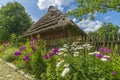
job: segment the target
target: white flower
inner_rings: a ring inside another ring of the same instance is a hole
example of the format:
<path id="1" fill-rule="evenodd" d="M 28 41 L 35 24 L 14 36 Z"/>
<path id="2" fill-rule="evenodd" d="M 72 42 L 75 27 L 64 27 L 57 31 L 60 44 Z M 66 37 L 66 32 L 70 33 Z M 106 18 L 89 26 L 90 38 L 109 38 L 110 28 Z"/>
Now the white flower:
<path id="1" fill-rule="evenodd" d="M 89 53 L 89 55 L 100 54 L 100 52 L 96 51 L 92 53 Z"/>
<path id="2" fill-rule="evenodd" d="M 65 48 L 69 48 L 68 44 L 64 44 L 63 47 Z"/>
<path id="3" fill-rule="evenodd" d="M 64 46 L 68 46 L 68 44 L 64 44 Z"/>
<path id="4" fill-rule="evenodd" d="M 69 67 L 69 64 L 67 63 L 63 65 L 65 66 L 63 67 Z"/>
<path id="5" fill-rule="evenodd" d="M 89 55 L 94 55 L 96 53 L 89 53 Z"/>
<path id="6" fill-rule="evenodd" d="M 81 42 L 74 42 L 74 44 L 79 44 Z"/>
<path id="7" fill-rule="evenodd" d="M 73 54 L 74 58 L 75 57 L 79 56 L 79 54 Z"/>
<path id="8" fill-rule="evenodd" d="M 103 57 L 107 59 L 110 59 L 110 56 L 104 55 Z"/>
<path id="9" fill-rule="evenodd" d="M 99 60 L 103 61 L 107 61 L 107 59 L 106 58 L 102 58 Z"/>
<path id="10" fill-rule="evenodd" d="M 65 61 L 63 60 L 62 60 L 56 64 L 56 67 L 60 67 L 60 65 Z"/>
<path id="11" fill-rule="evenodd" d="M 70 45 L 72 47 L 75 45 Z"/>
<path id="12" fill-rule="evenodd" d="M 79 56 L 79 52 L 74 52 L 73 55 L 75 57 Z"/>
<path id="13" fill-rule="evenodd" d="M 76 45 L 76 43 L 74 41 L 72 45 Z"/>
<path id="14" fill-rule="evenodd" d="M 96 54 L 100 54 L 101 53 L 97 51 L 93 52 Z"/>
<path id="15" fill-rule="evenodd" d="M 65 68 L 62 73 L 61 76 L 64 77 L 69 71 L 70 73 L 70 68 Z"/>
<path id="16" fill-rule="evenodd" d="M 88 46 L 89 47 L 87 47 L 89 51 L 93 46 Z"/>
<path id="17" fill-rule="evenodd" d="M 65 56 L 67 56 L 67 54 L 62 55 Z"/>
<path id="18" fill-rule="evenodd" d="M 84 47 L 89 47 L 91 45 L 89 44 L 83 44 Z"/>
<path id="19" fill-rule="evenodd" d="M 58 52 L 58 55 L 60 55 L 64 54 L 64 52 Z"/>
<path id="20" fill-rule="evenodd" d="M 105 55 L 102 57 L 109 58 L 111 57 L 107 55 Z"/>
<path id="21" fill-rule="evenodd" d="M 74 50 L 75 48 L 76 47 L 72 47 L 70 48 Z"/>
<path id="22" fill-rule="evenodd" d="M 84 49 L 84 47 L 80 46 L 78 46 L 77 49 Z"/>
<path id="23" fill-rule="evenodd" d="M 74 48 L 72 49 L 76 51 L 77 49 L 78 48 Z"/>
<path id="24" fill-rule="evenodd" d="M 57 51 L 65 51 L 67 49 L 63 48 L 61 48 Z"/>
<path id="25" fill-rule="evenodd" d="M 60 63 L 61 64 L 59 61 L 56 65 L 56 67 L 60 67 Z"/>
<path id="26" fill-rule="evenodd" d="M 73 42 L 71 46 L 78 46 L 76 45 L 80 42 Z"/>
<path id="27" fill-rule="evenodd" d="M 87 46 L 90 46 L 90 44 L 87 44 Z"/>
<path id="28" fill-rule="evenodd" d="M 87 44 L 84 44 L 81 46 L 86 47 L 87 47 Z"/>

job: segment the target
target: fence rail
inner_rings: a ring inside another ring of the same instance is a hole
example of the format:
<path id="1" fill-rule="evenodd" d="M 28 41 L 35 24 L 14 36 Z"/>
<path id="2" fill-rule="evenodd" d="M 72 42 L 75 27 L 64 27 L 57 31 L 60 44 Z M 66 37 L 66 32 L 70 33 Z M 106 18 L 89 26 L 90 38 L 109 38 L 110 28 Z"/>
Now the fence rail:
<path id="1" fill-rule="evenodd" d="M 62 47 L 63 44 L 71 44 L 76 41 L 78 41 L 82 44 L 87 43 L 91 44 L 92 46 L 96 46 L 97 50 L 99 47 L 106 47 L 113 48 L 117 45 L 119 48 L 120 50 L 120 35 L 116 34 L 118 35 L 107 36 L 103 35 L 105 36 L 81 36 L 73 37 L 58 39 L 50 40 L 46 40 L 47 45 L 48 49 L 51 49 L 55 47 Z"/>

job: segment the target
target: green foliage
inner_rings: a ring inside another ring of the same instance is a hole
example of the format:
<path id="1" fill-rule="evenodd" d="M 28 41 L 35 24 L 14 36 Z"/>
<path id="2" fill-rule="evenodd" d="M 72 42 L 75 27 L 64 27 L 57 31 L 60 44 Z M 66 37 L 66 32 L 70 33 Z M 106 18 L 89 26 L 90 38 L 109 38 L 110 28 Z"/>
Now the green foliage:
<path id="1" fill-rule="evenodd" d="M 4 27 L 0 27 L 0 42 L 4 42 L 2 41 L 6 40 L 6 37 L 4 36 L 6 33 L 4 29 L 2 28 Z"/>
<path id="2" fill-rule="evenodd" d="M 98 30 L 98 34 L 100 35 L 104 35 L 109 36 L 110 34 L 110 36 L 118 34 L 119 30 L 119 27 L 117 26 L 115 26 L 110 23 L 106 24 L 105 24 L 100 28 Z"/>
<path id="3" fill-rule="evenodd" d="M 43 55 L 46 53 L 46 49 L 44 41 L 43 41 L 39 39 L 37 42 L 36 40 L 32 42 L 28 40 L 26 41 L 25 45 L 22 45 L 26 47 L 25 50 L 20 51 L 22 52 L 21 55 L 15 57 L 17 58 L 15 62 L 14 63 L 18 68 L 22 69 L 26 72 L 31 74 L 35 76 L 34 77 L 41 80 L 41 76 L 46 70 L 46 63 L 45 63 Z M 27 55 L 30 54 L 28 61 L 24 60 L 25 56 Z M 35 50 L 34 51 L 31 47 L 32 44 L 36 45 L 34 46 Z M 18 51 L 17 49 L 14 53 L 17 51 Z"/>
<path id="4" fill-rule="evenodd" d="M 15 35 L 17 34 L 11 34 L 10 39 L 9 37 L 9 41 L 10 41 L 12 46 L 17 46 L 15 47 L 21 46 L 24 42 L 25 44 L 26 39 L 24 37 L 23 39 L 21 35 L 17 36 Z"/>
<path id="5" fill-rule="evenodd" d="M 118 45 L 113 49 L 112 53 L 100 52 L 102 54 L 106 56 L 106 55 L 111 57 L 106 61 L 102 60 L 96 56 L 99 52 L 93 52 L 91 55 L 92 49 L 92 48 L 89 44 L 79 45 L 79 42 L 75 42 L 71 45 L 64 45 L 64 47 L 59 49 L 58 55 L 56 56 L 54 56 L 48 60 L 47 64 L 47 70 L 44 74 L 42 78 L 44 79 L 42 80 L 109 80 L 118 80 L 120 75 L 119 71 L 120 71 L 119 65 L 120 57 L 116 52 L 116 49 L 118 49 Z M 115 71 L 115 74 L 111 73 L 114 71 Z M 68 71 L 64 69 L 69 69 Z M 65 73 L 63 72 L 66 71 Z"/>
<path id="6" fill-rule="evenodd" d="M 16 47 L 10 47 L 6 48 L 4 51 L 3 50 L 0 54 L 4 55 L 2 57 L 5 61 L 10 62 L 12 62 L 16 60 L 16 56 L 15 58 L 14 53 L 17 49 Z"/>
<path id="7" fill-rule="evenodd" d="M 119 35 L 119 27 L 114 25 L 111 23 L 104 23 L 103 26 L 98 29 L 98 31 L 93 32 L 89 32 L 89 35 L 92 36 L 97 36 L 106 37 L 107 39 L 108 41 L 108 39 L 112 40 L 113 38 L 114 35 L 115 37 L 114 38 L 116 41 L 117 37 L 118 33 Z"/>
<path id="8" fill-rule="evenodd" d="M 37 42 L 38 46 L 37 44 L 37 49 L 33 55 L 32 54 L 32 59 L 31 63 L 33 71 L 33 74 L 36 76 L 34 77 L 41 80 L 42 79 L 41 74 L 45 72 L 46 70 L 46 63 L 45 63 L 43 55 L 46 53 L 46 50 L 44 42 L 41 40 L 40 40 Z"/>
<path id="9" fill-rule="evenodd" d="M 9 58 L 4 58 L 9 61 L 13 61 L 13 60 L 15 56 L 15 61 L 13 62 L 18 68 L 22 69 L 27 72 L 33 75 L 34 75 L 35 78 L 39 80 L 119 80 L 120 78 L 120 63 L 119 65 L 120 59 L 119 50 L 118 50 L 120 46 L 118 45 L 120 44 L 115 44 L 112 50 L 112 52 L 109 48 L 109 54 L 108 51 L 107 53 L 108 49 L 104 48 L 106 49 L 105 52 L 101 51 L 100 50 L 96 52 L 96 47 L 86 43 L 86 44 L 81 45 L 81 41 L 79 39 L 77 42 L 73 42 L 70 46 L 70 44 L 64 44 L 62 48 L 59 48 L 58 52 L 54 54 L 55 55 L 51 57 L 50 54 L 48 59 L 46 59 L 44 58 L 47 53 L 46 49 L 46 45 L 44 41 L 38 38 L 37 42 L 35 39 L 30 40 L 30 41 L 28 40 L 24 46 L 26 46 L 27 47 L 23 50 L 20 51 L 23 53 L 18 56 L 13 55 L 14 51 L 15 52 L 19 50 L 14 47 L 8 47 L 3 53 L 4 54 Z M 24 57 L 28 54 L 30 54 L 29 59 L 26 61 L 25 62 Z M 103 61 L 102 59 L 97 57 L 97 54 L 102 54 L 103 56 L 101 57 L 105 59 Z M 32 44 L 36 45 L 34 46 L 35 50 L 31 47 Z M 106 55 L 110 57 L 109 58 L 105 58 Z M 115 74 L 112 73 L 114 70 Z M 9 56 L 8 54 L 11 52 L 11 53 Z M 13 35 L 13 39 L 14 41 L 14 37 Z M 55 50 L 50 50 L 53 51 Z M 108 60 L 105 60 L 106 59 Z"/>
<path id="10" fill-rule="evenodd" d="M 58 60 L 54 57 L 52 58 L 45 63 L 47 63 L 47 67 L 46 72 L 45 74 L 44 72 L 45 76 L 41 78 L 44 80 L 45 77 L 47 80 L 58 80 L 56 79 L 60 77 L 58 76 L 57 78 L 56 71 L 56 60 Z"/>
<path id="11" fill-rule="evenodd" d="M 89 13 L 92 13 L 90 15 L 92 20 L 93 18 L 94 20 L 94 13 L 98 12 L 103 13 L 105 13 L 110 10 L 115 10 L 119 12 L 120 12 L 120 2 L 119 4 L 120 0 L 77 0 L 78 4 L 78 7 L 74 10 L 68 12 L 69 15 L 72 15 L 76 17 L 77 18 L 83 18 L 81 17 L 87 18 Z"/>
<path id="12" fill-rule="evenodd" d="M 14 45 L 16 41 L 16 37 L 17 38 L 15 34 L 11 34 L 10 38 L 9 42 L 10 41 L 12 45 Z"/>
<path id="13" fill-rule="evenodd" d="M 10 2 L 6 4 L 6 5 L 1 7 L 0 12 L 0 28 L 1 26 L 4 32 L 3 31 L 3 35 L 2 32 L 0 33 L 4 36 L 5 39 L 9 39 L 10 35 L 12 34 L 16 34 L 16 36 L 24 34 L 22 33 L 27 30 L 27 28 L 31 27 L 33 23 L 29 15 L 25 12 L 25 9 L 20 3 L 16 2 L 12 2 L 14 3 Z M 1 38 L 1 34 L 0 36 Z"/>

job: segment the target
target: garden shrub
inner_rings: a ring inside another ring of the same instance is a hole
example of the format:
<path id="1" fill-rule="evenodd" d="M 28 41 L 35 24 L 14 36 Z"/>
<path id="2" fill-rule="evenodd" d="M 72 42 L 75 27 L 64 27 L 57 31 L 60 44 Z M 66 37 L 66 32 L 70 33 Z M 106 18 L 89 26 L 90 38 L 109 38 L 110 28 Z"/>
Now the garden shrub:
<path id="1" fill-rule="evenodd" d="M 80 41 L 74 42 L 70 45 L 71 44 L 64 44 L 62 48 L 55 48 L 49 51 L 50 52 L 46 51 L 46 45 L 44 41 L 40 39 L 36 40 L 36 38 L 32 38 L 30 41 L 28 40 L 25 45 L 23 45 L 18 49 L 14 52 L 14 56 L 16 60 L 14 62 L 18 67 L 31 74 L 34 75 L 35 78 L 39 80 L 119 80 L 120 72 L 120 67 L 119 61 L 120 63 L 120 57 L 118 53 L 118 45 L 115 45 L 114 49 L 111 50 L 111 49 L 104 47 L 98 49 L 100 50 L 94 51 L 96 48 L 96 47 L 86 43 L 86 44 L 81 45 Z M 6 50 L 8 50 L 7 48 Z"/>
<path id="2" fill-rule="evenodd" d="M 6 61 L 11 62 L 15 61 L 16 57 L 14 56 L 14 52 L 19 48 L 13 47 L 9 47 L 5 49 L 6 50 L 0 53 L 4 55 L 3 56 L 2 58 Z"/>
<path id="3" fill-rule="evenodd" d="M 50 70 L 46 72 L 46 78 L 44 77 L 44 79 L 48 80 L 52 79 L 50 80 L 114 80 L 112 79 L 119 80 L 120 78 L 117 76 L 120 76 L 120 72 L 119 63 L 120 60 L 118 54 L 116 54 L 113 52 L 115 51 L 105 47 L 101 48 L 97 51 L 91 52 L 93 47 L 88 44 L 79 45 L 79 42 L 74 42 L 72 45 L 64 44 L 63 48 L 59 48 L 57 55 L 52 57 L 53 58 L 48 58 L 48 61 L 53 59 L 54 60 L 54 64 L 53 62 L 47 62 L 47 69 Z M 53 67 L 53 66 L 57 65 L 55 66 L 57 67 Z M 53 77 L 50 75 L 54 75 Z M 56 60 L 54 59 L 55 57 L 56 59 Z M 49 65 L 50 63 L 51 65 Z M 50 66 L 52 65 L 52 67 Z M 53 71 L 50 71 L 51 70 Z M 50 77 L 47 77 L 48 76 Z"/>
<path id="4" fill-rule="evenodd" d="M 44 58 L 43 56 L 46 52 L 46 47 L 44 41 L 40 40 L 41 39 L 36 40 L 36 38 L 32 38 L 30 41 L 28 40 L 25 45 L 24 45 L 19 48 L 20 49 L 16 51 L 14 56 L 18 57 L 17 58 L 16 65 L 20 68 L 21 68 L 25 71 L 29 73 L 34 75 L 36 77 L 34 78 L 41 79 L 41 74 L 46 71 L 46 63 L 44 62 Z"/>

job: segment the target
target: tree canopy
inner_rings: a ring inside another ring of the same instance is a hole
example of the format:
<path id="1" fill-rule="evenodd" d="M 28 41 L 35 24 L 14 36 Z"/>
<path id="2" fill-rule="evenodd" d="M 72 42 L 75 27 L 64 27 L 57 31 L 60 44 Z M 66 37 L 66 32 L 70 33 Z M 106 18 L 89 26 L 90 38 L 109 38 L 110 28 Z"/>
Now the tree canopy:
<path id="1" fill-rule="evenodd" d="M 94 19 L 94 13 L 98 12 L 103 13 L 105 13 L 110 10 L 115 10 L 119 12 L 120 12 L 120 0 L 77 0 L 78 4 L 78 7 L 75 9 L 71 11 L 68 11 L 68 15 L 72 15 L 77 18 L 84 18 L 82 17 L 87 18 L 88 16 L 89 13 L 91 19 Z"/>
<path id="2" fill-rule="evenodd" d="M 1 33 L 0 35 L 4 35 L 4 36 L 7 40 L 9 38 L 11 34 L 16 34 L 18 37 L 18 35 L 22 35 L 24 31 L 28 28 L 32 26 L 33 22 L 30 17 L 25 11 L 25 9 L 21 4 L 17 2 L 12 2 L 14 3 L 10 2 L 8 3 L 4 6 L 1 7 L 0 12 L 0 26 L 2 29 L 4 33 L 4 34 Z"/>
<path id="3" fill-rule="evenodd" d="M 119 33 L 119 27 L 114 25 L 111 23 L 104 23 L 103 26 L 98 29 L 98 31 L 94 32 L 89 32 L 89 35 L 100 36 L 107 36 L 105 37 L 115 35 Z"/>

